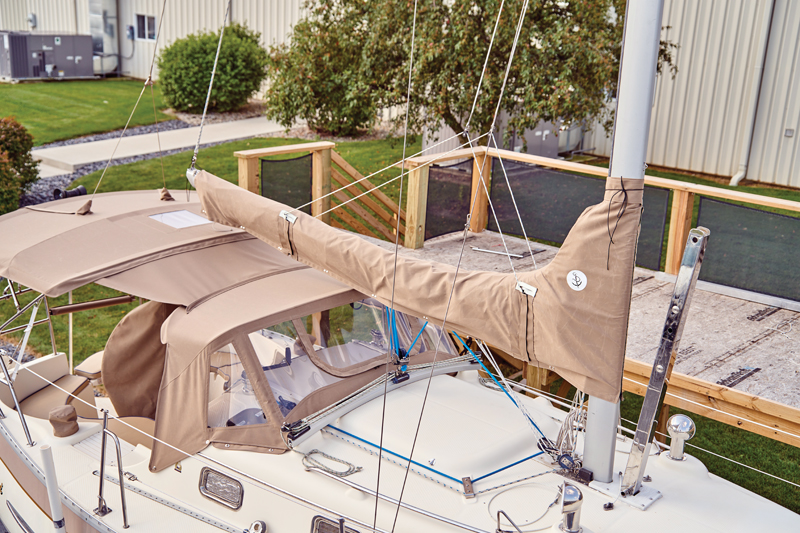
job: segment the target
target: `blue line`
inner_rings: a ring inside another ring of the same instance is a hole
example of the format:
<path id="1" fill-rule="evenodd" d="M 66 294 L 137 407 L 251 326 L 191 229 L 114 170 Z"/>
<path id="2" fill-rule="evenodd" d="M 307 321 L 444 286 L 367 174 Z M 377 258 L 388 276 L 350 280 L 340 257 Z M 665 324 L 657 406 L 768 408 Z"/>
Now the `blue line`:
<path id="1" fill-rule="evenodd" d="M 416 344 L 416 343 L 428 324 L 428 321 L 426 321 L 422 328 L 416 336 L 407 352 L 410 354 Z"/>
<path id="2" fill-rule="evenodd" d="M 425 469 L 451 480 L 462 485 L 462 481 L 451 476 L 445 474 L 401 455 L 384 448 L 383 451 Z M 327 426 L 375 448 L 381 448 L 375 444 L 334 426 L 330 425 Z"/>
<path id="3" fill-rule="evenodd" d="M 472 480 L 473 483 L 475 483 L 497 473 L 517 465 L 528 460 L 537 457 L 545 452 L 540 451 L 530 456 L 508 465 L 499 469 Z"/>
<path id="4" fill-rule="evenodd" d="M 454 330 L 453 333 L 479 364 L 494 382 L 505 394 L 512 402 L 515 406 L 519 407 L 516 401 L 502 385 L 497 380 L 491 372 L 486 367 L 480 359 L 476 355 L 466 344 Z M 544 434 L 532 419 L 530 416 L 526 415 L 527 418 L 540 434 L 544 438 L 546 438 Z"/>

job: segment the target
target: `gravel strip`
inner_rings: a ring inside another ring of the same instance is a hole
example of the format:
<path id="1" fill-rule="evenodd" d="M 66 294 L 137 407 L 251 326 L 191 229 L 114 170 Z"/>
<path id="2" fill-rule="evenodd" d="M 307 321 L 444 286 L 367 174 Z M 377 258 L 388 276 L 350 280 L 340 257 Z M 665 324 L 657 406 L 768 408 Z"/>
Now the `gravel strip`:
<path id="1" fill-rule="evenodd" d="M 3 338 L 0 338 L 0 355 L 4 355 L 10 357 L 15 353 L 16 355 L 17 345 Z M 26 351 L 24 356 L 22 362 L 27 362 L 32 361 L 35 357 L 34 355 Z"/>
<path id="2" fill-rule="evenodd" d="M 126 137 L 134 136 L 153 133 L 187 128 L 192 127 L 192 124 L 176 119 L 160 122 L 157 129 L 155 124 L 133 127 L 128 129 L 125 134 Z M 123 130 L 121 129 L 105 133 L 90 135 L 52 143 L 35 147 L 31 150 L 34 151 L 49 148 L 79 144 L 117 138 Z"/>

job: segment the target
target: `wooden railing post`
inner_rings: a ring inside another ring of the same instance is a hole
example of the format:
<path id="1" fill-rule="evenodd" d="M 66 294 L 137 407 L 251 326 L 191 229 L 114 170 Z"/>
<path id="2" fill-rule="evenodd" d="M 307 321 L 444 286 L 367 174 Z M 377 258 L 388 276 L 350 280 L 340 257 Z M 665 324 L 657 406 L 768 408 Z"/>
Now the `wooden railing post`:
<path id="1" fill-rule="evenodd" d="M 331 223 L 331 214 L 328 212 L 331 208 L 331 148 L 312 151 L 312 214 L 327 224 Z"/>
<path id="2" fill-rule="evenodd" d="M 427 201 L 429 169 L 429 165 L 425 165 L 417 166 L 410 163 L 410 170 L 408 178 L 406 217 L 406 231 L 404 245 L 409 248 L 415 249 L 423 247 L 424 241 Z"/>
<path id="3" fill-rule="evenodd" d="M 239 186 L 253 193 L 260 194 L 259 169 L 260 160 L 257 158 L 249 158 L 239 157 L 238 162 L 238 172 Z"/>
<path id="4" fill-rule="evenodd" d="M 670 220 L 670 225 L 665 265 L 665 272 L 669 274 L 677 274 L 680 266 L 689 232 L 691 228 L 695 194 L 684 190 L 680 190 L 674 189 L 673 196 Z"/>
<path id="5" fill-rule="evenodd" d="M 478 233 L 486 229 L 488 221 L 488 200 L 487 191 L 490 190 L 491 178 L 491 156 L 487 154 L 485 147 L 481 147 L 482 151 L 476 151 L 473 161 L 471 197 L 475 202 L 471 209 L 470 231 Z M 480 181 L 482 176 L 484 184 Z"/>

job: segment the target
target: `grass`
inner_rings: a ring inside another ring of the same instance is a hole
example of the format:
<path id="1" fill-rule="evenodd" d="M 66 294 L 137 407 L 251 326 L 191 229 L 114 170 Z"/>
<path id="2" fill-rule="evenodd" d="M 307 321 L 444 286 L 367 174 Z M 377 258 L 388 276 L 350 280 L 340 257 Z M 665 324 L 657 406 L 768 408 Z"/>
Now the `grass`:
<path id="1" fill-rule="evenodd" d="M 258 138 L 231 142 L 203 149 L 199 152 L 197 166 L 215 175 L 234 183 L 238 182 L 238 160 L 232 155 L 235 151 L 305 143 L 312 141 L 288 138 Z M 336 150 L 346 160 L 365 175 L 378 171 L 402 158 L 402 140 L 394 139 L 337 143 Z M 109 168 L 98 192 L 107 192 L 121 190 L 132 190 L 155 189 L 162 187 L 161 164 L 159 158 Z M 182 189 L 186 186 L 185 172 L 191 162 L 192 152 L 188 151 L 164 157 L 164 170 L 167 188 Z M 78 179 L 72 186 L 83 185 L 89 190 L 93 190 L 102 172 L 98 171 Z M 375 185 L 379 185 L 399 175 L 401 171 L 392 167 L 371 180 Z M 383 191 L 396 202 L 399 194 L 399 179 L 384 187 Z M 417 140 L 409 148 L 412 152 L 420 150 L 421 141 Z M 279 159 L 298 157 L 305 153 L 295 153 L 275 157 Z"/>
<path id="2" fill-rule="evenodd" d="M 795 512 L 800 514 L 800 489 L 730 462 L 698 449 L 693 446 L 707 450 L 796 483 L 800 484 L 800 449 L 693 413 L 670 407 L 670 416 L 679 413 L 686 414 L 695 422 L 697 430 L 694 438 L 687 443 L 686 452 L 702 461 L 711 473 L 728 480 L 779 504 Z M 621 406 L 621 417 L 630 421 L 622 424 L 630 429 L 635 429 L 643 399 L 639 396 L 625 392 Z"/>
<path id="3" fill-rule="evenodd" d="M 120 129 L 124 127 L 143 86 L 141 81 L 118 79 L 106 80 L 23 83 L 17 84 L 0 84 L 0 117 L 13 116 L 33 135 L 35 146 L 62 140 Z M 153 102 L 149 88 L 143 95 L 131 122 L 131 126 L 154 124 Z M 155 84 L 154 92 L 159 121 L 173 118 L 159 111 L 166 107 L 162 100 L 159 87 Z"/>
<path id="4" fill-rule="evenodd" d="M 697 425 L 697 435 L 690 443 L 795 482 L 800 482 L 800 449 L 696 415 L 691 414 Z M 689 446 L 688 452 L 702 460 L 711 472 L 774 501 L 796 512 L 800 512 L 800 490 Z M 104 348 L 106 339 L 118 321 L 137 304 L 131 304 L 75 314 L 75 363 Z M 267 138 L 233 142 L 200 150 L 198 166 L 234 183 L 237 179 L 237 161 L 232 155 L 232 151 L 307 142 L 296 139 Z M 377 171 L 402 157 L 402 141 L 394 140 L 340 143 L 336 149 L 349 162 L 365 175 Z M 156 159 L 110 168 L 99 191 L 145 189 L 159 189 L 162 185 L 160 161 Z M 191 153 L 187 152 L 163 158 L 168 187 L 182 189 L 185 185 L 185 171 L 191 161 Z M 74 300 L 78 302 L 118 295 L 115 291 L 96 285 L 91 285 L 74 290 Z M 40 353 L 50 353 L 50 344 L 47 326 L 38 326 L 32 333 L 30 345 Z M 642 398 L 625 392 L 622 408 L 622 417 L 636 422 Z M 800 200 L 800 191 L 788 191 L 763 187 L 746 187 L 747 192 Z M 67 316 L 61 316 L 54 319 L 57 346 L 60 351 L 67 351 Z M 669 172 L 649 171 L 652 175 L 716 186 L 717 182 Z M 390 169 L 375 177 L 372 182 L 379 184 L 397 176 L 400 170 Z M 397 202 L 400 189 L 397 180 L 382 189 Z M 0 316 L 9 317 L 14 312 L 10 301 L 0 302 Z M 78 183 L 93 187 L 101 174 L 97 172 L 81 179 Z M 66 304 L 66 296 L 51 300 L 52 306 Z M 419 150 L 419 140 L 409 148 L 411 153 Z M 26 295 L 22 302 L 30 301 L 31 295 Z M 557 380 L 553 385 L 554 392 L 560 384 Z M 281 157 L 296 157 L 300 153 Z M 672 409 L 673 414 L 680 411 Z"/>
<path id="5" fill-rule="evenodd" d="M 103 348 L 108 337 L 115 326 L 137 304 L 130 304 L 74 314 L 74 360 L 76 364 Z M 231 182 L 238 181 L 238 160 L 232 156 L 233 151 L 311 142 L 299 139 L 264 138 L 236 141 L 203 149 L 199 153 L 197 166 Z M 365 175 L 381 169 L 402 158 L 402 140 L 391 139 L 374 141 L 338 143 L 336 149 L 343 157 Z M 158 158 L 125 165 L 110 167 L 98 192 L 157 189 L 162 187 L 161 163 Z M 184 189 L 186 183 L 185 172 L 191 162 L 192 152 L 188 151 L 164 157 L 164 167 L 167 186 L 174 189 Z M 73 302 L 87 301 L 116 296 L 120 293 L 98 285 L 88 285 L 74 291 Z M 51 353 L 49 332 L 45 324 L 34 328 L 28 345 L 39 354 Z M 66 352 L 68 347 L 68 324 L 66 314 L 53 318 L 57 349 Z M 74 183 L 73 187 L 83 183 L 91 191 L 100 177 L 101 170 L 83 177 Z M 393 167 L 371 180 L 377 185 L 399 175 L 400 171 Z M 0 317 L 10 318 L 15 310 L 10 300 L 0 302 Z M 396 201 L 399 193 L 399 180 L 386 186 L 383 190 Z M 49 300 L 52 307 L 67 304 L 67 295 Z M 24 304 L 33 299 L 29 293 L 20 298 Z M 418 141 L 408 149 L 418 152 L 420 142 Z M 291 158 L 303 154 L 287 154 L 276 158 Z M 18 333 L 9 336 L 16 340 L 22 336 Z M 24 324 L 25 316 L 14 324 Z M 44 311 L 40 310 L 40 317 L 44 317 Z"/>

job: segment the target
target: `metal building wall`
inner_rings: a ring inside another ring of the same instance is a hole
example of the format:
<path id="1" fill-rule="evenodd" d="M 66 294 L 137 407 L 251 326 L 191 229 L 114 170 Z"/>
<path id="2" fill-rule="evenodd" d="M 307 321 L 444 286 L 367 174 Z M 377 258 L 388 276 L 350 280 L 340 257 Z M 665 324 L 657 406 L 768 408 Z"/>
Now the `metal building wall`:
<path id="1" fill-rule="evenodd" d="M 0 4 L 0 29 L 19 31 L 26 31 L 30 30 L 27 20 L 28 14 L 33 13 L 37 16 L 37 26 L 34 31 L 53 33 L 89 33 L 88 0 L 3 0 Z"/>
<path id="2" fill-rule="evenodd" d="M 800 187 L 800 4 L 797 0 L 777 0 L 773 20 L 764 71 L 764 80 L 759 100 L 747 179 L 796 187 Z"/>
<path id="3" fill-rule="evenodd" d="M 771 4 L 766 0 L 666 0 L 663 21 L 664 35 L 681 46 L 674 56 L 679 70 L 674 80 L 667 72 L 661 75 L 657 84 L 651 121 L 648 164 L 725 176 L 736 174 L 747 131 L 747 116 L 752 100 L 751 87 L 760 52 L 758 48 L 764 11 Z M 798 125 L 798 99 L 791 97 L 798 84 L 798 29 L 800 25 L 800 4 L 795 0 L 777 0 L 754 137 L 748 178 L 800 186 L 795 138 L 783 138 L 784 123 Z M 596 126 L 583 145 L 596 148 L 597 155 L 610 155 L 610 141 L 601 127 Z"/>
<path id="4" fill-rule="evenodd" d="M 301 17 L 301 8 L 302 0 L 233 0 L 231 9 L 233 21 L 247 24 L 250 29 L 260 32 L 262 46 L 267 46 L 284 41 L 294 25 Z M 224 16 L 227 2 L 223 0 L 174 0 L 166 3 L 162 33 L 159 42 L 159 50 L 179 38 L 201 31 L 215 31 L 221 26 Z M 136 78 L 147 78 L 153 54 L 154 45 L 153 41 L 137 40 L 133 42 L 124 38 L 126 27 L 130 25 L 136 27 L 136 14 L 154 16 L 158 24 L 164 0 L 120 0 L 120 31 L 123 38 L 121 54 L 132 58 L 123 60 L 123 73 Z M 157 77 L 157 69 L 153 70 Z"/>

